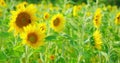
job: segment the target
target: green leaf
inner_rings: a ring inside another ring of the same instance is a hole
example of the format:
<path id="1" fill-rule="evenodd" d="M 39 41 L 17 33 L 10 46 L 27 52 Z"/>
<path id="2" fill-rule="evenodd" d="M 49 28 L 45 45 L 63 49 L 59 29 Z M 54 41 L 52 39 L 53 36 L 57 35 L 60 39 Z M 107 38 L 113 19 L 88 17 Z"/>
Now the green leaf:
<path id="1" fill-rule="evenodd" d="M 12 49 L 19 52 L 24 52 L 24 47 L 22 46 L 16 46 Z"/>
<path id="2" fill-rule="evenodd" d="M 5 38 L 7 38 L 9 35 L 9 33 L 7 32 L 0 32 L 0 37 Z"/>
<path id="3" fill-rule="evenodd" d="M 116 41 L 120 41 L 120 38 L 117 33 L 113 35 L 115 36 L 114 37 Z"/>
<path id="4" fill-rule="evenodd" d="M 1 50 L 0 52 L 0 60 L 6 60 L 7 57 L 6 56 Z"/>
<path id="5" fill-rule="evenodd" d="M 50 35 L 45 38 L 47 41 L 56 40 L 57 36 L 55 35 Z"/>
<path id="6" fill-rule="evenodd" d="M 63 57 L 59 57 L 56 61 L 56 63 L 65 63 L 65 59 Z"/>
<path id="7" fill-rule="evenodd" d="M 13 59 L 12 62 L 15 63 L 20 63 L 20 61 L 17 57 L 16 59 Z"/>
<path id="8" fill-rule="evenodd" d="M 95 45 L 93 36 L 91 36 L 90 39 L 90 43 L 93 47 Z"/>

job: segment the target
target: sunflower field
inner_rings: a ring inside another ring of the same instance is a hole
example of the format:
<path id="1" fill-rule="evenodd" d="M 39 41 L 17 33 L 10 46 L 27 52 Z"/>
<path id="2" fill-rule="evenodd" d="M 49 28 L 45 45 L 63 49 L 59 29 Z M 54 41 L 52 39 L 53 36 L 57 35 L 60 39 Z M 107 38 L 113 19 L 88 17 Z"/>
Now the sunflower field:
<path id="1" fill-rule="evenodd" d="M 102 1 L 108 1 L 106 0 L 80 0 L 82 1 L 76 0 L 0 0 L 0 63 L 120 63 L 120 11 L 119 4 L 113 5 L 114 4 L 111 5 L 107 2 L 106 3 L 100 2 Z"/>

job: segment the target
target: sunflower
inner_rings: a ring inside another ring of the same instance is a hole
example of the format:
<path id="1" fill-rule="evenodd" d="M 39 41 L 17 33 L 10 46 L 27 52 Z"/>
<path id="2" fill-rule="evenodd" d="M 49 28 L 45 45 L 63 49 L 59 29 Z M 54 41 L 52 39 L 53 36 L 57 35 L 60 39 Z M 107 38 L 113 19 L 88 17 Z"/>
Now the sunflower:
<path id="1" fill-rule="evenodd" d="M 5 1 L 4 0 L 0 0 L 0 5 L 5 7 L 6 5 Z"/>
<path id="2" fill-rule="evenodd" d="M 101 49 L 102 42 L 101 37 L 100 31 L 98 30 L 96 30 L 93 35 L 95 44 L 95 48 L 99 50 Z"/>
<path id="3" fill-rule="evenodd" d="M 79 6 L 74 6 L 73 9 L 73 16 L 78 16 L 78 12 L 81 8 L 81 5 L 77 5 Z"/>
<path id="4" fill-rule="evenodd" d="M 93 21 L 95 27 L 98 28 L 100 27 L 101 21 L 101 17 L 102 17 L 101 13 L 101 9 L 99 8 L 98 8 L 95 13 Z"/>
<path id="5" fill-rule="evenodd" d="M 15 7 L 18 9 L 22 8 L 27 6 L 29 4 L 27 2 L 23 2 L 19 4 Z"/>
<path id="6" fill-rule="evenodd" d="M 31 26 L 33 25 L 29 25 L 25 27 L 24 28 L 24 32 L 20 34 L 20 36 L 22 39 L 22 43 L 32 47 L 32 48 L 36 48 L 35 49 L 39 47 L 40 46 L 42 46 L 44 42 L 45 34 L 40 30 L 38 26 L 35 25 Z"/>
<path id="7" fill-rule="evenodd" d="M 74 6 L 73 9 L 73 16 L 77 16 L 77 12 L 76 12 L 77 10 L 77 6 Z"/>
<path id="8" fill-rule="evenodd" d="M 62 14 L 58 14 L 54 16 L 53 17 L 51 21 L 51 28 L 55 30 L 57 32 L 59 32 L 63 30 L 64 28 L 65 20 Z"/>
<path id="9" fill-rule="evenodd" d="M 45 23 L 40 23 L 39 25 L 40 29 L 42 32 L 46 32 L 46 30 L 47 28 Z"/>
<path id="10" fill-rule="evenodd" d="M 23 27 L 24 27 L 30 24 L 34 24 L 35 20 L 36 22 L 36 17 L 35 16 L 36 10 L 35 6 L 31 4 L 32 5 L 30 5 L 26 7 L 27 8 L 23 7 L 15 11 L 11 11 L 12 14 L 10 23 L 9 24 L 10 27 L 8 31 L 10 31 L 14 30 L 14 34 L 15 36 L 19 33 L 23 31 Z M 31 10 L 32 10 L 32 11 L 31 12 Z"/>
<path id="11" fill-rule="evenodd" d="M 120 11 L 116 16 L 115 20 L 115 24 L 118 25 L 120 25 Z"/>
<path id="12" fill-rule="evenodd" d="M 48 19 L 50 15 L 49 14 L 47 11 L 45 14 L 44 12 L 44 19 Z"/>

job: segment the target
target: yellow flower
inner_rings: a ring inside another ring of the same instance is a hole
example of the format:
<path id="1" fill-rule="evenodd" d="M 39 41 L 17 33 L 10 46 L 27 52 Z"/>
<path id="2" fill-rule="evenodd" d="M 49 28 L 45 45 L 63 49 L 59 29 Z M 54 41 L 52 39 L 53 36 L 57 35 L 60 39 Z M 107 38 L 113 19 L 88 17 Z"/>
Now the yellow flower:
<path id="1" fill-rule="evenodd" d="M 99 30 L 96 30 L 93 35 L 95 44 L 95 48 L 99 50 L 101 50 L 102 40 L 101 39 L 101 35 Z"/>
<path id="2" fill-rule="evenodd" d="M 115 20 L 115 24 L 118 25 L 120 25 L 120 11 L 116 16 Z"/>
<path id="3" fill-rule="evenodd" d="M 34 24 L 35 20 L 36 22 L 36 17 L 35 16 L 36 10 L 35 6 L 31 4 L 32 5 L 27 6 L 26 8 L 24 7 L 21 8 L 16 11 L 12 11 L 11 14 L 12 12 L 11 20 L 9 24 L 10 27 L 8 31 L 10 31 L 14 30 L 14 34 L 15 36 L 19 33 L 23 31 L 23 27 L 24 27 L 30 24 Z"/>
<path id="4" fill-rule="evenodd" d="M 101 9 L 99 8 L 98 8 L 95 13 L 93 21 L 95 27 L 98 28 L 100 27 L 101 21 L 101 17 L 102 17 L 101 13 Z"/>
<path id="5" fill-rule="evenodd" d="M 78 11 L 81 10 L 82 6 L 80 5 L 78 5 L 77 8 Z"/>
<path id="6" fill-rule="evenodd" d="M 42 32 L 46 32 L 47 28 L 45 23 L 40 23 L 39 25 L 40 29 Z"/>
<path id="7" fill-rule="evenodd" d="M 44 12 L 44 19 L 48 19 L 50 15 L 49 14 L 47 11 L 45 14 Z"/>
<path id="8" fill-rule="evenodd" d="M 78 12 L 81 8 L 81 5 L 77 5 L 79 6 L 74 6 L 73 9 L 73 16 L 78 16 Z"/>
<path id="9" fill-rule="evenodd" d="M 74 6 L 73 9 L 73 16 L 77 16 L 77 12 L 76 12 L 77 10 L 77 6 Z"/>
<path id="10" fill-rule="evenodd" d="M 0 0 L 0 5 L 2 6 L 6 6 L 6 4 L 4 0 Z"/>
<path id="11" fill-rule="evenodd" d="M 69 3 L 68 4 L 67 3 L 63 9 L 62 8 L 62 13 L 67 12 L 65 11 L 71 8 L 69 7 L 73 7 L 73 5 Z"/>
<path id="12" fill-rule="evenodd" d="M 28 3 L 27 2 L 23 2 L 19 4 L 15 7 L 18 9 L 25 7 L 26 7 Z"/>
<path id="13" fill-rule="evenodd" d="M 34 26 L 30 25 L 27 25 L 29 26 L 24 27 L 24 31 L 25 32 L 21 33 L 20 37 L 22 38 L 22 43 L 27 45 L 30 46 L 35 49 L 39 47 L 40 46 L 42 46 L 44 42 L 45 34 L 41 31 L 37 25 L 32 25 Z"/>
<path id="14" fill-rule="evenodd" d="M 51 28 L 55 30 L 57 32 L 59 32 L 63 30 L 64 28 L 65 20 L 62 14 L 58 14 L 54 16 L 53 17 L 51 21 Z"/>

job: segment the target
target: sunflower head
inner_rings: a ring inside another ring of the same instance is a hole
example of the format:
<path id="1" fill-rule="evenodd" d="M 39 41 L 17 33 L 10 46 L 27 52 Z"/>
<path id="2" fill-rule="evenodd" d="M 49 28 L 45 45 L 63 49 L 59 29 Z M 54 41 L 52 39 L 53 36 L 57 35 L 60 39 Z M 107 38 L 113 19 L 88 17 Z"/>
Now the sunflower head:
<path id="1" fill-rule="evenodd" d="M 95 27 L 98 28 L 100 27 L 101 21 L 101 17 L 102 17 L 101 13 L 101 9 L 99 8 L 98 8 L 95 13 L 93 21 Z"/>
<path id="2" fill-rule="evenodd" d="M 4 0 L 0 0 L 0 5 L 5 7 L 6 5 L 5 1 Z"/>
<path id="3" fill-rule="evenodd" d="M 10 31 L 14 30 L 15 33 L 14 34 L 15 36 L 19 33 L 23 31 L 23 27 L 25 27 L 30 24 L 34 24 L 35 20 L 36 22 L 36 17 L 35 16 L 36 10 L 35 6 L 31 4 L 32 5 L 27 6 L 26 8 L 24 7 L 19 9 L 15 11 L 11 11 L 12 14 L 10 23 L 9 24 L 10 27 L 9 30 Z M 32 10 L 34 11 L 31 11 Z"/>
<path id="4" fill-rule="evenodd" d="M 47 28 L 45 23 L 40 23 L 39 25 L 40 29 L 42 32 L 46 32 Z"/>
<path id="5" fill-rule="evenodd" d="M 54 16 L 53 17 L 51 21 L 51 28 L 55 30 L 57 32 L 59 32 L 63 30 L 64 28 L 65 20 L 63 16 L 64 15 L 58 14 Z"/>
<path id="6" fill-rule="evenodd" d="M 44 19 L 48 19 L 50 16 L 48 12 L 44 13 Z"/>
<path id="7" fill-rule="evenodd" d="M 80 5 L 78 5 L 77 8 L 78 11 L 81 10 L 82 6 Z"/>
<path id="8" fill-rule="evenodd" d="M 115 20 L 115 24 L 118 25 L 120 25 L 120 11 L 116 16 Z"/>
<path id="9" fill-rule="evenodd" d="M 77 5 L 73 6 L 73 16 L 78 16 L 79 9 L 80 11 L 81 9 L 81 5 L 79 5 L 75 6 Z"/>
<path id="10" fill-rule="evenodd" d="M 77 6 L 74 6 L 73 9 L 73 16 L 77 16 Z"/>
<path id="11" fill-rule="evenodd" d="M 93 35 L 94 39 L 95 44 L 94 42 L 95 46 L 95 48 L 99 50 L 101 50 L 102 40 L 101 39 L 101 35 L 99 30 L 96 30 Z"/>
<path id="12" fill-rule="evenodd" d="M 34 26 L 30 25 L 26 27 L 24 27 L 24 31 L 25 30 L 20 36 L 22 39 L 22 43 L 32 47 L 33 48 L 37 48 L 42 45 L 43 45 L 43 40 L 44 42 L 45 34 L 37 27 L 39 26 L 33 25 Z"/>

